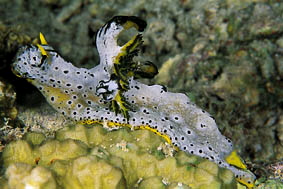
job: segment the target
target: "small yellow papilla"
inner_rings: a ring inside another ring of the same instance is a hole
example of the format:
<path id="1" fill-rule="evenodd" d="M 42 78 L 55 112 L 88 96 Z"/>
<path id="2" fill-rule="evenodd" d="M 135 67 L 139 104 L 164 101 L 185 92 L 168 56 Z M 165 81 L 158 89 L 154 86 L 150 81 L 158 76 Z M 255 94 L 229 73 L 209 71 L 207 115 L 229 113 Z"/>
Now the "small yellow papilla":
<path id="1" fill-rule="evenodd" d="M 255 187 L 255 184 L 253 183 L 249 183 L 244 180 L 238 179 L 236 179 L 239 183 L 245 186 L 249 189 L 251 189 Z"/>
<path id="2" fill-rule="evenodd" d="M 242 169 L 245 170 L 247 170 L 247 167 L 246 166 L 238 155 L 235 149 L 234 151 L 232 151 L 230 155 L 225 158 L 225 159 L 229 164 Z M 254 187 L 255 186 L 254 183 L 251 183 L 247 181 L 246 180 L 241 178 L 237 178 L 237 181 L 242 184 L 249 188 L 249 189 Z"/>
<path id="3" fill-rule="evenodd" d="M 238 155 L 235 149 L 234 151 L 232 151 L 230 155 L 225 158 L 228 164 L 229 163 L 231 165 L 235 166 L 242 169 L 247 170 L 247 168 L 245 164 L 243 163 L 241 159 Z"/>

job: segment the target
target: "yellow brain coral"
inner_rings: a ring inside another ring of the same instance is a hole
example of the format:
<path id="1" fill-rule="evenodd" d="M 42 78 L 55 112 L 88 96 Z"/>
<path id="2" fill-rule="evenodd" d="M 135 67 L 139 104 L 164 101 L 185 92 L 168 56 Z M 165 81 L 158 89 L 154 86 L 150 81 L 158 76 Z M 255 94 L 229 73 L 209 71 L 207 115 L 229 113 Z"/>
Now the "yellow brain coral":
<path id="1" fill-rule="evenodd" d="M 57 187 L 70 188 L 89 188 L 93 187 L 102 188 L 147 188 L 153 186 L 164 188 L 173 188 L 177 186 L 181 188 L 236 188 L 236 182 L 233 174 L 230 170 L 218 167 L 215 163 L 194 155 L 189 155 L 183 152 L 178 152 L 173 157 L 165 153 L 161 147 L 166 142 L 160 137 L 149 131 L 130 131 L 130 129 L 122 129 L 109 132 L 100 126 L 89 126 L 77 125 L 75 126 L 69 126 L 57 132 L 55 138 L 42 140 L 42 135 L 33 133 L 28 133 L 23 140 L 19 140 L 8 144 L 4 150 L 2 157 L 6 171 L 5 177 L 0 182 L 11 188 L 18 186 L 23 188 L 31 184 L 40 188 L 44 188 L 44 183 L 51 188 Z M 23 180 L 17 183 L 17 178 L 21 178 Z"/>

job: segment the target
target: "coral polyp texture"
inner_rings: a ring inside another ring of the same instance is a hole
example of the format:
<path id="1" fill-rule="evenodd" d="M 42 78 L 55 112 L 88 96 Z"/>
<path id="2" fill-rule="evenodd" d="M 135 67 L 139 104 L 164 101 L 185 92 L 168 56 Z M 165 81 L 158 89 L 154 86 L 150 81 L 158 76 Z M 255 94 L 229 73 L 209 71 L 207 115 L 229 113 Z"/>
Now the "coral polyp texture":
<path id="1" fill-rule="evenodd" d="M 174 157 L 166 153 L 166 149 L 161 147 L 166 143 L 162 138 L 149 131 L 144 131 L 140 130 L 132 131 L 128 128 L 125 128 L 110 132 L 101 126 L 71 125 L 57 131 L 55 139 L 45 139 L 42 134 L 36 133 L 27 133 L 22 140 L 15 141 L 8 144 L 3 152 L 3 162 L 6 169 L 4 178 L 0 181 L 1 186 L 8 186 L 12 188 L 46 188 L 106 188 L 173 188 L 177 186 L 180 188 L 236 188 L 236 181 L 233 173 L 229 170 L 218 167 L 215 163 L 197 156 L 187 154 L 181 151 L 177 152 Z"/>
<path id="2" fill-rule="evenodd" d="M 158 85 L 149 86 L 135 80 L 139 78 L 153 78 L 158 72 L 156 66 L 150 62 L 134 62 L 133 57 L 137 55 L 142 42 L 142 35 L 138 33 L 122 46 L 118 45 L 117 40 L 121 32 L 130 28 L 135 27 L 140 33 L 146 28 L 146 22 L 136 17 L 130 16 L 116 16 L 99 29 L 96 36 L 96 44 L 100 58 L 100 64 L 92 69 L 78 68 L 63 59 L 46 41 L 44 36 L 40 34 L 41 43 L 36 46 L 31 45 L 21 48 L 12 67 L 14 74 L 29 81 L 40 90 L 52 107 L 66 116 L 82 124 L 100 123 L 111 130 L 126 126 L 134 130 L 139 129 L 152 131 L 166 140 L 169 145 L 174 146 L 174 150 L 181 150 L 187 153 L 202 157 L 214 162 L 221 167 L 230 169 L 235 175 L 239 182 L 251 187 L 255 179 L 254 175 L 248 171 L 235 152 L 231 141 L 220 133 L 214 119 L 210 114 L 196 106 L 185 94 L 168 92 L 165 87 Z"/>

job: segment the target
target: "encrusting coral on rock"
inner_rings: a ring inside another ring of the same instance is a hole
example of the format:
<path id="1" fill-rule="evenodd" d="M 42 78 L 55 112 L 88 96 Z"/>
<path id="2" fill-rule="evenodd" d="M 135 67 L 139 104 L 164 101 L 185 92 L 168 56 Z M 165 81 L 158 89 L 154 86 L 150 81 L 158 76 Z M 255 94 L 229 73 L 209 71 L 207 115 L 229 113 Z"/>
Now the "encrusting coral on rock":
<path id="1" fill-rule="evenodd" d="M 13 89 L 12 85 L 5 82 L 0 79 L 0 118 L 1 118 L 0 122 L 0 126 L 2 126 L 6 124 L 3 122 L 9 122 L 9 120 L 14 119 L 16 118 L 17 114 L 17 110 L 15 106 L 16 94 L 14 90 Z"/>
<path id="2" fill-rule="evenodd" d="M 80 123 L 87 124 L 99 123 L 111 130 L 126 126 L 134 130 L 148 130 L 160 136 L 176 150 L 182 150 L 188 153 L 203 157 L 216 163 L 221 167 L 228 168 L 233 172 L 240 183 L 252 188 L 255 177 L 242 162 L 234 150 L 231 140 L 221 135 L 214 120 L 210 115 L 193 104 L 185 94 L 167 92 L 165 87 L 157 85 L 149 86 L 135 80 L 139 78 L 153 78 L 158 72 L 156 66 L 150 62 L 134 62 L 132 57 L 136 56 L 142 43 L 142 34 L 137 34 L 122 46 L 118 46 L 117 39 L 122 31 L 134 27 L 141 33 L 146 26 L 146 22 L 136 17 L 118 16 L 112 19 L 97 31 L 96 43 L 100 58 L 100 64 L 92 69 L 77 68 L 60 57 L 52 47 L 48 45 L 43 35 L 39 34 L 41 43 L 36 46 L 31 45 L 21 48 L 12 66 L 14 74 L 20 77 L 25 78 L 39 89 L 53 108 L 70 118 Z M 117 146 L 126 152 L 127 143 L 121 141 Z M 55 148 L 60 145 L 56 140 L 50 145 Z M 65 155 L 76 149 L 78 144 L 74 145 L 70 149 Z M 41 156 L 38 162 L 44 162 L 47 157 Z M 171 174 L 176 172 L 171 170 Z"/>

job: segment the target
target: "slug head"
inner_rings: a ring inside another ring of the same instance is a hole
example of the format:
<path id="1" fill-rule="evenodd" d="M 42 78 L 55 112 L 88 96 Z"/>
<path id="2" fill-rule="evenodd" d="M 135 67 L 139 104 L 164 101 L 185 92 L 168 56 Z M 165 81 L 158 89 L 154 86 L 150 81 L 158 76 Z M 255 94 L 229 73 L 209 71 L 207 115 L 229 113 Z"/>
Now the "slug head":
<path id="1" fill-rule="evenodd" d="M 48 68 L 52 61 L 51 61 L 54 57 L 58 57 L 58 54 L 54 51 L 52 47 L 47 45 L 40 45 L 36 46 L 32 45 L 28 45 L 20 48 L 12 65 L 12 71 L 16 76 L 27 79 L 31 79 L 32 80 L 38 77 L 43 74 Z"/>

